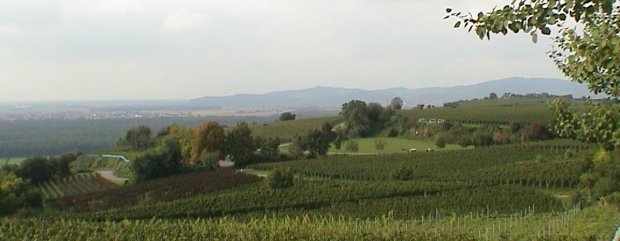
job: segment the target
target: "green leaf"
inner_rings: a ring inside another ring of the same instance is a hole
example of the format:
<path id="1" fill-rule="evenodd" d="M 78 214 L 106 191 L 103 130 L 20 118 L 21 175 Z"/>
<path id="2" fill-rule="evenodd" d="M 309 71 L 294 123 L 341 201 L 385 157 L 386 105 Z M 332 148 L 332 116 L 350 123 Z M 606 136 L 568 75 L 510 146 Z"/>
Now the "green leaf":
<path id="1" fill-rule="evenodd" d="M 455 23 L 454 28 L 459 28 L 461 24 L 461 22 L 459 21 Z"/>
<path id="2" fill-rule="evenodd" d="M 519 32 L 518 31 L 518 28 L 516 28 L 515 23 L 512 23 L 508 25 L 508 28 L 515 33 Z"/>
<path id="3" fill-rule="evenodd" d="M 571 10 L 572 10 L 574 6 L 574 0 L 567 0 L 566 5 L 567 10 Z M 565 11 L 567 12 L 569 11 Z"/>
<path id="4" fill-rule="evenodd" d="M 447 13 L 451 13 L 452 11 L 452 9 L 451 8 L 447 8 L 446 11 Z"/>
<path id="5" fill-rule="evenodd" d="M 559 17 L 560 20 L 565 21 L 566 19 L 566 15 L 564 14 L 560 14 Z"/>

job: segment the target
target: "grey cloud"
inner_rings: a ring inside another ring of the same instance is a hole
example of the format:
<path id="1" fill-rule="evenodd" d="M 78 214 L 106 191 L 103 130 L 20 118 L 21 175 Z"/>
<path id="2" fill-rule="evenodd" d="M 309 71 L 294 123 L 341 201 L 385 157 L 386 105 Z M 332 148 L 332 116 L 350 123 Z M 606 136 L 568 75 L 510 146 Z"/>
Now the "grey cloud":
<path id="1" fill-rule="evenodd" d="M 498 37 L 489 42 L 479 40 L 473 35 L 452 28 L 453 22 L 442 19 L 446 7 L 467 10 L 485 9 L 503 3 L 492 4 L 485 0 L 465 1 L 380 1 L 376 0 L 308 1 L 297 0 L 225 1 L 191 1 L 141 0 L 113 1 L 105 6 L 105 1 L 64 0 L 38 5 L 33 1 L 27 5 L 11 2 L 0 2 L 0 80 L 7 88 L 0 89 L 0 100 L 37 99 L 118 99 L 133 93 L 132 98 L 190 98 L 207 95 L 219 95 L 243 92 L 259 92 L 324 85 L 366 88 L 386 88 L 400 86 L 412 88 L 427 86 L 463 84 L 518 75 L 525 76 L 556 77 L 561 76 L 546 55 L 550 42 L 534 45 L 524 36 Z M 165 23 L 176 15 L 176 26 Z M 6 25 L 14 26 L 8 32 L 1 29 Z M 41 90 L 51 86 L 55 88 L 53 92 Z M 38 66 L 37 71 L 29 70 L 28 66 Z M 119 85 L 123 86 L 122 92 L 115 89 Z M 187 23 L 193 19 L 199 19 L 196 23 Z M 32 90 L 40 95 L 27 94 Z"/>
<path id="2" fill-rule="evenodd" d="M 38 29 L 53 26 L 60 23 L 63 17 L 63 11 L 62 4 L 58 1 L 47 1 L 25 0 L 14 1 L 8 0 L 0 0 L 0 26 L 4 26 L 24 28 L 33 28 Z"/>

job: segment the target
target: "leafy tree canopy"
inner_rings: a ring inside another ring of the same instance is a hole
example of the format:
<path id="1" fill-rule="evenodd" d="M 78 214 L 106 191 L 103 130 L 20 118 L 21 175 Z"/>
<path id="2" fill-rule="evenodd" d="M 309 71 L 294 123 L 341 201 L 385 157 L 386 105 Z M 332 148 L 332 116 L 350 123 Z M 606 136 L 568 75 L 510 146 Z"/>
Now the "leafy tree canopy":
<path id="1" fill-rule="evenodd" d="M 153 145 L 153 140 L 151 137 L 151 129 L 146 126 L 142 125 L 128 130 L 125 136 L 125 140 L 132 148 L 140 150 L 148 148 Z"/>
<path id="2" fill-rule="evenodd" d="M 11 214 L 15 212 L 20 208 L 25 207 L 35 208 L 41 207 L 41 203 L 42 199 L 40 193 L 31 185 L 29 185 L 28 181 L 18 177 L 14 173 L 6 172 L 0 170 L 0 216 Z"/>
<path id="3" fill-rule="evenodd" d="M 279 118 L 280 121 L 284 121 L 295 120 L 296 116 L 294 113 L 289 112 L 285 112 L 281 114 Z"/>
<path id="4" fill-rule="evenodd" d="M 219 158 L 223 158 L 224 145 L 225 139 L 225 135 L 224 128 L 214 121 L 210 121 L 203 124 L 195 129 L 192 143 L 192 147 L 191 158 L 193 163 L 198 163 L 199 161 L 205 153 L 217 152 Z"/>
<path id="5" fill-rule="evenodd" d="M 244 122 L 240 122 L 226 135 L 225 140 L 225 153 L 231 156 L 232 161 L 236 162 L 237 164 L 241 164 L 249 162 L 256 148 L 254 140 L 252 136 L 251 130 L 248 125 L 248 124 Z"/>
<path id="6" fill-rule="evenodd" d="M 401 110 L 403 106 L 403 100 L 399 97 L 395 97 L 391 100 L 390 105 L 390 107 L 393 109 L 397 110 Z"/>

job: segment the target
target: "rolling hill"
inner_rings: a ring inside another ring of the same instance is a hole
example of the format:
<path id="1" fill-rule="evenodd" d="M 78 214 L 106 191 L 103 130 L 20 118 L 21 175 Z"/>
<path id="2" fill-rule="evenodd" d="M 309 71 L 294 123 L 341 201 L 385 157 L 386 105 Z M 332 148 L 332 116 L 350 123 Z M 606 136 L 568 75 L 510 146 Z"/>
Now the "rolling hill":
<path id="1" fill-rule="evenodd" d="M 586 86 L 566 80 L 537 78 L 521 78 L 515 77 L 503 79 L 488 81 L 470 85 L 413 89 L 402 88 L 393 88 L 377 90 L 368 90 L 353 88 L 345 88 L 321 86 L 305 89 L 273 92 L 262 94 L 241 94 L 226 96 L 211 96 L 190 100 L 190 103 L 195 104 L 226 107 L 338 107 L 343 103 L 353 99 L 358 99 L 370 102 L 388 103 L 394 97 L 399 95 L 409 107 L 419 104 L 432 104 L 439 105 L 446 102 L 485 97 L 492 92 L 500 95 L 507 92 L 516 94 L 539 93 L 547 93 L 557 95 L 571 95 L 575 97 L 592 96 Z"/>

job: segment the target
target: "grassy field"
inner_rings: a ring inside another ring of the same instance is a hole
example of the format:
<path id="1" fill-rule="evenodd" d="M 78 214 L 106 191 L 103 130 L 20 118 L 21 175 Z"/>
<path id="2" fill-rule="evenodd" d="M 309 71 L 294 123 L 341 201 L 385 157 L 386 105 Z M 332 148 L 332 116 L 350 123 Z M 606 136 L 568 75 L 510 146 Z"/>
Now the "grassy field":
<path id="1" fill-rule="evenodd" d="M 359 151 L 357 153 L 361 154 L 370 153 L 382 154 L 391 153 L 405 153 L 410 149 L 414 148 L 418 151 L 425 151 L 430 148 L 436 151 L 449 150 L 458 150 L 465 149 L 460 146 L 455 144 L 449 144 L 445 146 L 447 147 L 441 149 L 436 146 L 433 141 L 429 140 L 415 140 L 399 138 L 378 137 L 376 138 L 357 138 L 352 140 L 358 143 L 359 147 Z M 336 148 L 332 146 L 329 150 L 330 154 L 350 154 L 349 151 L 344 150 L 344 146 L 346 146 L 346 141 L 340 150 L 336 150 Z M 375 148 L 375 142 L 378 140 L 382 141 L 386 144 L 383 149 L 379 150 Z"/>
<path id="2" fill-rule="evenodd" d="M 254 136 L 278 137 L 285 142 L 289 141 L 297 134 L 303 134 L 310 130 L 319 128 L 323 123 L 337 121 L 339 118 L 335 116 L 333 117 L 312 118 L 306 119 L 302 119 L 291 121 L 277 121 L 267 124 L 262 124 L 250 125 L 251 129 Z"/>
<path id="3" fill-rule="evenodd" d="M 27 158 L 25 157 L 12 157 L 8 158 L 4 158 L 0 159 L 0 164 L 4 165 L 6 163 L 10 164 L 14 164 L 18 165 Z"/>
<path id="4" fill-rule="evenodd" d="M 529 186 L 541 186 L 542 184 L 563 187 L 573 186 L 578 184 L 582 166 L 578 161 L 565 162 L 561 159 L 564 149 L 544 148 L 544 144 L 538 147 L 520 146 L 504 146 L 452 151 L 420 152 L 413 154 L 400 153 L 377 155 L 371 156 L 335 155 L 309 160 L 254 164 L 249 167 L 258 170 L 288 169 L 293 172 L 315 177 L 325 177 L 341 179 L 372 180 L 382 180 L 391 179 L 390 174 L 404 167 L 411 168 L 411 180 L 441 181 L 446 180 L 453 181 L 458 180 L 470 183 L 495 184 L 504 184 L 508 183 Z M 543 156 L 549 160 L 544 163 L 537 163 L 533 160 L 539 155 Z M 583 150 L 575 159 L 587 158 L 588 152 Z"/>
<path id="5" fill-rule="evenodd" d="M 332 155 L 345 154 L 355 155 L 380 154 L 403 153 L 407 153 L 404 149 L 408 150 L 414 148 L 419 152 L 426 151 L 428 147 L 436 151 L 456 150 L 469 149 L 473 147 L 464 148 L 455 144 L 447 144 L 446 147 L 441 149 L 436 146 L 432 140 L 416 140 L 400 138 L 378 137 L 373 138 L 360 138 L 350 139 L 358 143 L 360 149 L 356 152 L 351 152 L 344 149 L 347 142 L 344 142 L 340 150 L 337 150 L 332 144 L 328 154 Z M 375 140 L 380 140 L 386 143 L 383 149 L 379 150 L 375 148 Z M 281 145 L 279 149 L 283 153 L 287 153 L 289 142 Z"/>
<path id="6" fill-rule="evenodd" d="M 556 98 L 541 98 L 524 98 L 508 99 L 486 100 L 474 100 L 457 103 L 452 107 L 442 107 L 426 109 L 420 109 L 416 108 L 402 111 L 402 114 L 416 120 L 420 118 L 436 118 L 454 121 L 458 121 L 464 124 L 506 124 L 512 121 L 517 122 L 528 123 L 537 122 L 548 123 L 552 121 L 553 117 L 551 112 L 547 106 L 549 102 Z M 584 101 L 578 100 L 567 100 L 573 110 L 582 110 L 586 108 Z"/>

